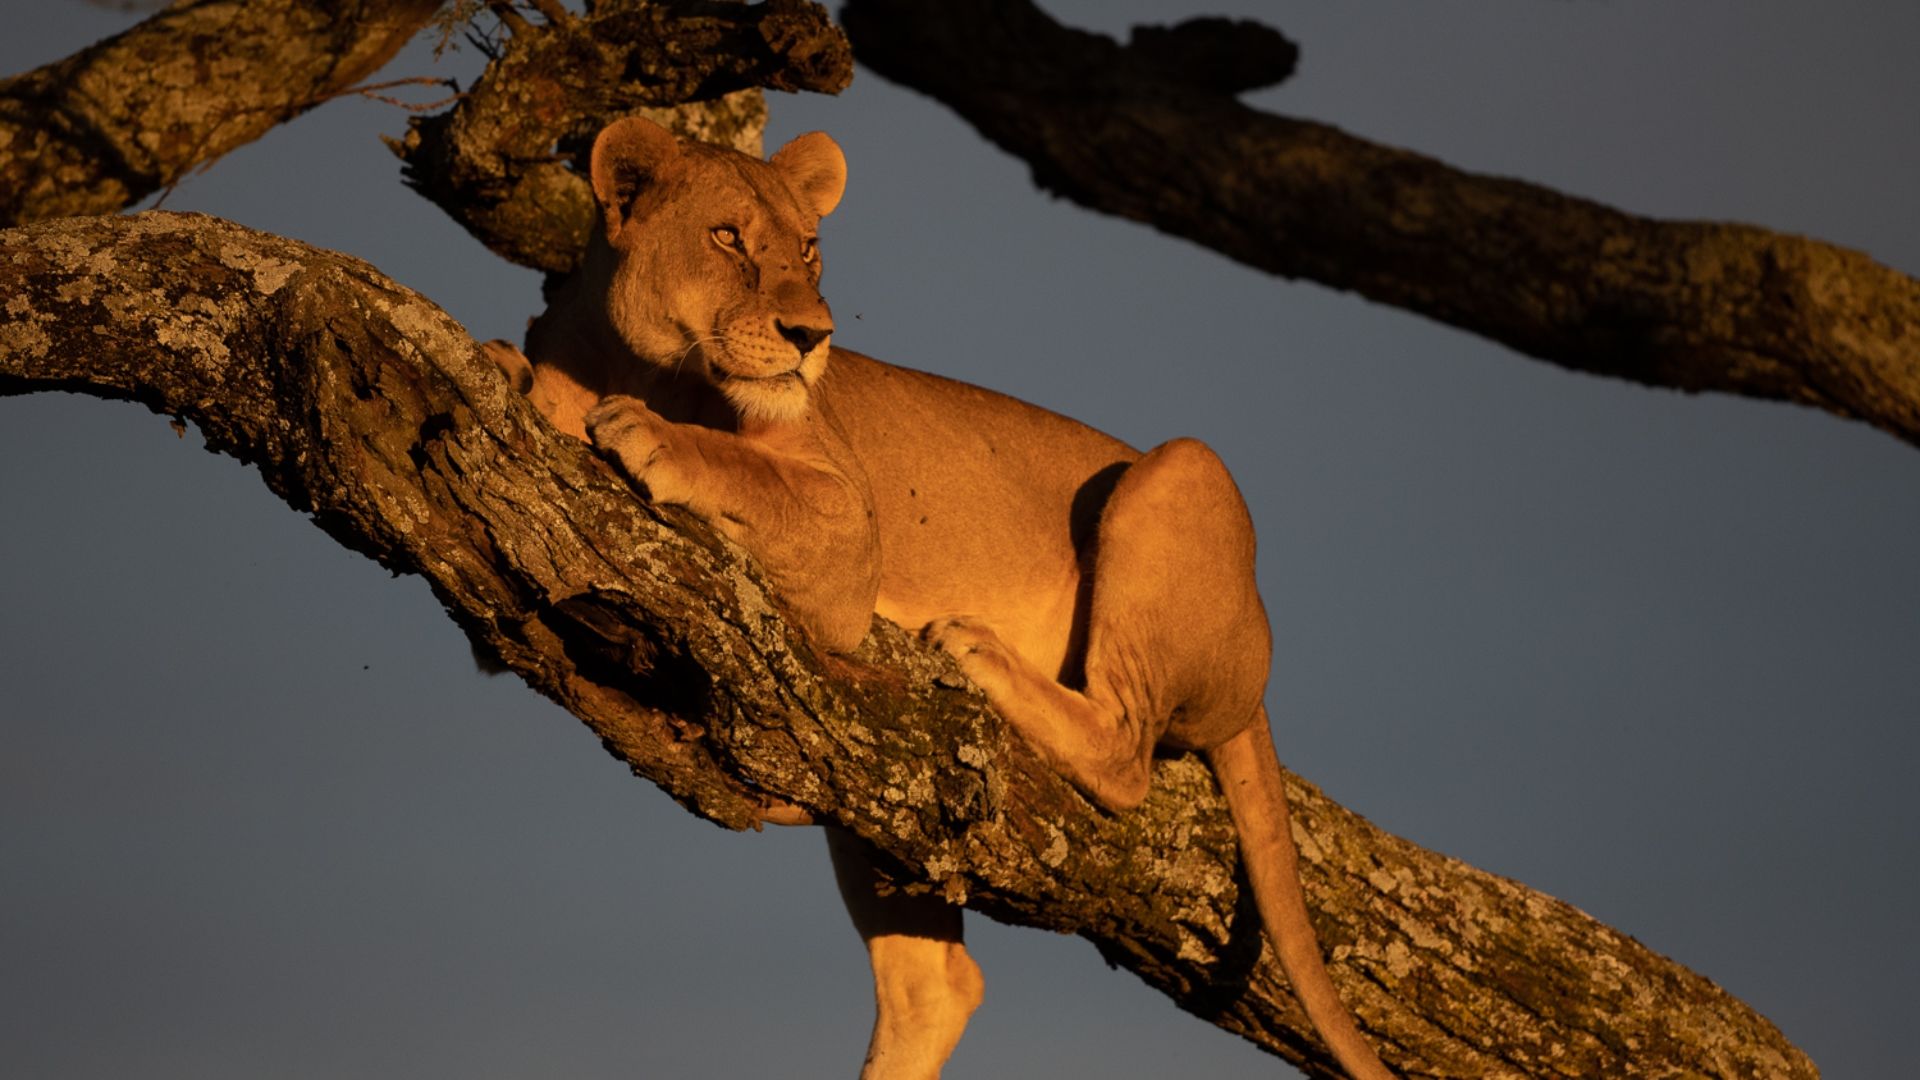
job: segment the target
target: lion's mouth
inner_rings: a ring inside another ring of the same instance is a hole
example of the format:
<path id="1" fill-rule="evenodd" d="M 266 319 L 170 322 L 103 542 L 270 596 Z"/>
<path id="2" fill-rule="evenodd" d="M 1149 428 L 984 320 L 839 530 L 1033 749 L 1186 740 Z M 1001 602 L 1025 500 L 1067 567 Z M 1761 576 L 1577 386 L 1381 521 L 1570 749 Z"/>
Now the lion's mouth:
<path id="1" fill-rule="evenodd" d="M 805 379 L 798 368 L 769 375 L 751 375 L 734 372 L 726 372 L 720 381 L 722 384 L 738 382 L 769 386 L 805 385 Z"/>

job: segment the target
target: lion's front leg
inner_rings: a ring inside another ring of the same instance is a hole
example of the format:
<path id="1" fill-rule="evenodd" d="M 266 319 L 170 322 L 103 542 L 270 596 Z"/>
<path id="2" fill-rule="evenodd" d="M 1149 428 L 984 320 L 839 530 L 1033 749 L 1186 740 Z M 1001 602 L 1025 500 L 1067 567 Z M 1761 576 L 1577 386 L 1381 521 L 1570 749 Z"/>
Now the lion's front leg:
<path id="1" fill-rule="evenodd" d="M 496 365 L 508 383 L 517 393 L 526 394 L 531 390 L 533 381 L 533 368 L 530 360 L 520 348 L 501 338 L 480 343 L 481 352 Z"/>
<path id="2" fill-rule="evenodd" d="M 836 826 L 825 830 L 837 883 L 855 927 L 867 948 L 873 974 L 876 1005 L 875 1023 L 860 1080 L 937 1080 L 983 996 L 982 973 L 964 945 L 961 908 L 934 894 L 911 895 L 896 889 L 875 871 L 870 844 Z"/>
<path id="3" fill-rule="evenodd" d="M 694 490 L 685 466 L 685 447 L 676 452 L 674 430 L 681 427 L 660 416 L 638 399 L 623 396 L 607 397 L 584 417 L 588 435 L 595 447 L 612 460 L 655 503 L 687 506 Z"/>
<path id="4" fill-rule="evenodd" d="M 834 652 L 851 652 L 868 630 L 879 586 L 878 538 L 865 481 L 836 463 L 847 456 L 828 453 L 824 442 L 833 435 L 812 422 L 745 435 L 666 420 L 637 399 L 611 396 L 587 413 L 585 423 L 591 441 L 655 502 L 686 507 L 747 550 L 768 574 L 778 596 L 817 643 Z"/>

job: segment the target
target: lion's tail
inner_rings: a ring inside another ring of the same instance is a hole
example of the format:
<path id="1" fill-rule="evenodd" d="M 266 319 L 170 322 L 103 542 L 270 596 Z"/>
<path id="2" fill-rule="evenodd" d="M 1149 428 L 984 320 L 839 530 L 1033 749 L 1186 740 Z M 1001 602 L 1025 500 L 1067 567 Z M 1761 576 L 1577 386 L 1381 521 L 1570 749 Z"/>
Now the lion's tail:
<path id="1" fill-rule="evenodd" d="M 1209 752 L 1209 761 L 1225 795 L 1238 832 L 1243 861 L 1269 941 L 1315 1028 L 1352 1080 L 1394 1080 L 1392 1075 L 1365 1041 L 1329 977 L 1308 914 L 1298 873 L 1298 856 L 1290 833 L 1288 804 L 1264 706 L 1250 726 Z"/>

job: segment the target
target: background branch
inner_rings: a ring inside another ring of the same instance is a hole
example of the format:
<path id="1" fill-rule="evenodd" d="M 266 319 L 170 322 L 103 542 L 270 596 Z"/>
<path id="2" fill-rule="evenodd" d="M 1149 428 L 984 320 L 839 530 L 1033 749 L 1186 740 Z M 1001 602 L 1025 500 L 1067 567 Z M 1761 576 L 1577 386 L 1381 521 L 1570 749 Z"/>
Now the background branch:
<path id="1" fill-rule="evenodd" d="M 944 102 L 1000 147 L 1030 163 L 1037 184 L 1096 210 L 1141 221 L 1273 274 L 1312 280 L 1429 316 L 1562 366 L 1687 391 L 1710 390 L 1808 404 L 1876 427 L 1920 445 L 1920 283 L 1853 250 L 1749 226 L 1651 220 L 1523 182 L 1468 174 L 1416 153 L 1366 142 L 1331 127 L 1250 109 L 1231 95 L 1289 74 L 1293 54 L 1270 30 L 1227 33 L 1212 19 L 1173 32 L 1137 33 L 1130 45 L 1060 26 L 1025 0 L 847 0 L 841 15 L 861 61 L 881 74 Z"/>
<path id="2" fill-rule="evenodd" d="M 435 307 L 356 260 L 198 216 L 149 214 L 58 222 L 0 233 L 0 394 L 59 388 L 133 400 L 200 425 L 211 446 L 256 464 L 274 490 L 344 543 L 396 570 L 421 573 L 474 641 L 587 722 L 615 753 L 699 814 L 737 828 L 751 823 L 763 792 L 859 830 L 895 860 L 902 887 L 934 890 L 1004 920 L 1078 933 L 1190 1011 L 1326 1075 L 1236 888 L 1231 829 L 1205 769 L 1189 757 L 1161 761 L 1147 806 L 1119 819 L 1097 814 L 1014 740 L 948 663 L 879 619 L 858 656 L 822 658 L 791 633 L 751 568 L 685 517 L 664 522 L 583 446 L 556 434 L 505 387 L 459 327 Z M 1816 1075 L 1766 1020 L 1710 983 L 1560 902 L 1387 835 L 1295 780 L 1296 820 L 1309 895 L 1338 980 L 1392 1064 L 1423 1075 Z"/>
<path id="3" fill-rule="evenodd" d="M 176 4 L 124 32 L 52 64 L 0 81 L 0 225 L 121 210 L 348 88 L 384 66 L 439 7 L 439 0 L 202 0 Z"/>

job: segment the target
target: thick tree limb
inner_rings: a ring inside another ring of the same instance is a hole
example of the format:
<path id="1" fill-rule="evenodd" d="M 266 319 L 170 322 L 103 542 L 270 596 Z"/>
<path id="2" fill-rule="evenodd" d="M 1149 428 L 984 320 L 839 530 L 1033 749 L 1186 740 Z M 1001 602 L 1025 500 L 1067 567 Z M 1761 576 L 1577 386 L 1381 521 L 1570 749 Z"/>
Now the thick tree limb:
<path id="1" fill-rule="evenodd" d="M 568 273 L 584 250 L 594 205 L 582 176 L 586 153 L 599 129 L 618 116 L 640 111 L 681 134 L 759 155 L 765 111 L 759 87 L 838 93 L 852 78 L 852 58 L 844 37 L 823 8 L 806 0 L 774 0 L 753 6 L 706 0 L 623 0 L 599 3 L 586 16 L 571 16 L 553 5 L 550 20 L 539 26 L 519 18 L 485 73 L 451 111 L 412 121 L 408 135 L 393 144 L 409 184 L 450 214 L 491 250 L 515 263 L 557 274 Z"/>
<path id="2" fill-rule="evenodd" d="M 0 81 L 0 225 L 121 210 L 358 82 L 383 66 L 430 19 L 441 0 L 197 0 L 172 6 L 131 29 L 53 64 Z"/>
<path id="3" fill-rule="evenodd" d="M 59 389 L 137 400 L 200 425 L 212 447 L 258 465 L 272 489 L 344 543 L 396 570 L 421 573 L 472 640 L 585 721 L 610 749 L 698 814 L 735 829 L 752 825 L 764 792 L 864 834 L 894 860 L 902 887 L 935 890 L 1003 920 L 1079 933 L 1184 1007 L 1321 1075 L 1332 1075 L 1260 939 L 1257 918 L 1237 887 L 1232 829 L 1206 769 L 1191 757 L 1160 761 L 1148 803 L 1120 818 L 1097 813 L 1020 745 L 947 661 L 880 619 L 854 658 L 822 657 L 791 630 L 753 568 L 691 520 L 647 508 L 586 446 L 557 434 L 503 383 L 461 328 L 431 304 L 353 259 L 195 215 L 146 214 L 128 218 L 70 219 L 0 233 L 0 394 Z M 1292 787 L 1307 890 L 1338 982 L 1392 1066 L 1423 1076 L 1816 1076 L 1813 1066 L 1760 1016 L 1707 981 L 1559 902 L 1383 833 L 1297 780 Z"/>
<path id="4" fill-rule="evenodd" d="M 1292 56 L 1267 32 L 1228 33 L 1206 22 L 1175 33 L 1181 48 L 1137 31 L 1132 45 L 1059 26 L 1026 0 L 848 0 L 841 15 L 863 64 L 951 106 L 994 143 L 1031 164 L 1037 184 L 1094 209 L 1145 222 L 1271 273 L 1312 280 L 1424 314 L 1565 367 L 1688 391 L 1712 390 L 1817 406 L 1920 444 L 1920 282 L 1841 247 L 1743 225 L 1653 221 L 1526 183 L 1465 173 L 1423 156 L 1366 142 L 1333 128 L 1253 110 L 1232 99 L 1232 92 L 1285 76 Z"/>

